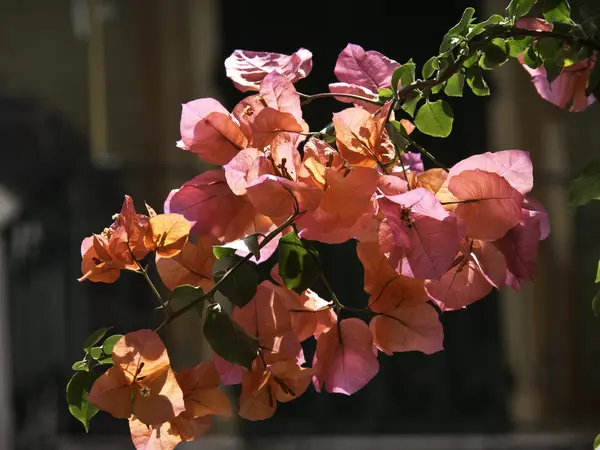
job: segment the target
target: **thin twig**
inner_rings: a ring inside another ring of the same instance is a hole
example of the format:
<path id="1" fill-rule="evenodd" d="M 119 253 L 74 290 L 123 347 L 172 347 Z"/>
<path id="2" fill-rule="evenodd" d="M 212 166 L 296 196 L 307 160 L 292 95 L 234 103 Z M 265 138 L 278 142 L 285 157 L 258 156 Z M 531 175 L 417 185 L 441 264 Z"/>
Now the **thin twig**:
<path id="1" fill-rule="evenodd" d="M 343 93 L 321 93 L 309 95 L 310 94 L 297 93 L 303 99 L 303 104 L 307 104 L 317 99 L 326 98 L 347 98 L 365 102 L 380 106 L 384 104 L 384 103 L 378 100 L 353 94 Z"/>
<path id="2" fill-rule="evenodd" d="M 146 268 L 142 267 L 140 263 L 136 259 L 136 263 L 139 269 L 141 274 L 142 274 L 149 285 L 154 294 L 158 301 L 160 306 L 164 311 L 168 318 L 172 311 L 170 307 L 162 298 L 156 287 L 149 276 Z"/>

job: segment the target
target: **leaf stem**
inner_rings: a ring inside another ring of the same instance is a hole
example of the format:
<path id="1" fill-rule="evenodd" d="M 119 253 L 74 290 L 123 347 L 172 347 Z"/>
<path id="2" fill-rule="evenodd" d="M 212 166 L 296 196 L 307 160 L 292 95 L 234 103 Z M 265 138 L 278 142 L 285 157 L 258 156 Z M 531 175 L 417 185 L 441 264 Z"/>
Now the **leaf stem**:
<path id="1" fill-rule="evenodd" d="M 172 313 L 170 306 L 165 302 L 154 284 L 149 276 L 147 271 L 147 267 L 143 267 L 136 259 L 136 263 L 141 273 L 150 287 L 158 301 L 160 306 L 164 311 L 167 317 L 168 318 Z"/>
<path id="2" fill-rule="evenodd" d="M 441 162 L 423 147 L 415 141 L 410 138 L 407 136 L 405 137 L 411 146 L 412 146 L 429 159 L 435 164 L 447 172 L 449 172 L 449 168 L 444 164 Z"/>

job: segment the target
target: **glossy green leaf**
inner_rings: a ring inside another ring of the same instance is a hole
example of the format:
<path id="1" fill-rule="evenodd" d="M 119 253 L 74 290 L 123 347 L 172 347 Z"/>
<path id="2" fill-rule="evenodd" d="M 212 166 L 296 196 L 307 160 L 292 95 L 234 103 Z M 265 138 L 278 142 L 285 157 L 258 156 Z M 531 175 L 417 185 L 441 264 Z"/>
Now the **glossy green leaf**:
<path id="1" fill-rule="evenodd" d="M 474 52 L 473 54 L 466 59 L 463 63 L 463 67 L 465 68 L 469 68 L 475 65 L 478 61 L 480 57 L 480 52 Z"/>
<path id="2" fill-rule="evenodd" d="M 112 327 L 105 327 L 96 330 L 90 334 L 86 340 L 85 340 L 83 345 L 83 349 L 86 353 L 90 351 L 90 349 L 100 341 Z"/>
<path id="3" fill-rule="evenodd" d="M 542 14 L 547 21 L 551 23 L 558 22 L 567 23 L 571 23 L 571 19 L 570 17 L 571 11 L 569 3 L 567 0 L 541 0 L 541 6 Z"/>
<path id="4" fill-rule="evenodd" d="M 83 371 L 75 374 L 71 379 L 67 385 L 66 392 L 66 398 L 71 415 L 81 422 L 87 433 L 89 430 L 89 422 L 97 413 L 99 409 L 87 401 L 88 394 L 95 380 L 99 377 L 99 373 Z"/>
<path id="5" fill-rule="evenodd" d="M 482 56 L 479 63 L 481 68 L 488 70 L 492 70 L 503 65 L 507 61 L 508 57 L 509 48 L 505 40 L 497 38 L 488 42 L 484 47 Z"/>
<path id="6" fill-rule="evenodd" d="M 227 256 L 231 256 L 235 254 L 235 250 L 234 249 L 220 246 L 213 246 L 213 253 L 217 259 L 220 259 Z"/>
<path id="7" fill-rule="evenodd" d="M 227 279 L 220 283 L 214 297 L 217 301 L 221 301 L 225 299 L 237 306 L 242 307 L 248 303 L 255 295 L 259 281 L 259 275 L 249 262 L 244 262 L 231 273 L 227 277 Z M 215 284 L 221 280 L 227 273 L 243 259 L 236 255 L 229 255 L 216 260 L 212 268 L 212 274 Z"/>
<path id="8" fill-rule="evenodd" d="M 533 7 L 536 4 L 537 0 L 512 0 L 506 9 L 510 17 L 515 20 L 529 13 L 529 12 Z"/>
<path id="9" fill-rule="evenodd" d="M 459 36 L 464 36 L 467 34 L 468 28 L 475 12 L 474 8 L 470 7 L 465 9 L 459 23 L 452 27 L 444 37 L 442 43 L 440 47 L 440 53 L 444 53 L 453 49 L 462 40 Z"/>
<path id="10" fill-rule="evenodd" d="M 461 72 L 458 72 L 453 75 L 446 83 L 444 91 L 447 96 L 454 97 L 462 97 L 463 89 L 464 88 L 465 74 Z"/>
<path id="11" fill-rule="evenodd" d="M 411 60 L 395 69 L 392 75 L 391 84 L 392 82 L 392 89 L 398 89 L 398 83 L 400 83 L 400 87 L 405 87 L 409 85 L 415 81 L 415 75 L 416 65 L 411 58 Z"/>
<path id="12" fill-rule="evenodd" d="M 509 48 L 509 56 L 516 58 L 525 52 L 526 49 L 530 47 L 533 41 L 533 37 L 529 36 L 519 37 L 508 39 L 507 41 Z"/>
<path id="13" fill-rule="evenodd" d="M 193 302 L 197 301 L 203 297 L 204 293 L 201 287 L 194 286 L 190 285 L 182 285 L 177 287 L 173 290 L 169 304 L 170 307 L 175 310 L 178 310 L 184 307 Z M 202 302 L 198 304 L 202 307 Z"/>
<path id="14" fill-rule="evenodd" d="M 481 69 L 477 66 L 473 66 L 467 69 L 466 74 L 467 83 L 471 89 L 474 94 L 478 96 L 485 96 L 490 95 L 490 90 L 483 76 Z"/>
<path id="15" fill-rule="evenodd" d="M 494 14 L 484 22 L 474 25 L 470 30 L 466 37 L 469 40 L 478 35 L 482 33 L 491 26 L 500 24 L 505 22 L 505 18 L 498 14 Z"/>
<path id="16" fill-rule="evenodd" d="M 391 101 L 394 97 L 394 92 L 392 89 L 388 88 L 379 88 L 378 91 L 378 100 L 384 102 Z"/>
<path id="17" fill-rule="evenodd" d="M 594 450 L 598 450 L 598 449 L 600 446 L 600 435 L 599 435 L 595 438 L 594 443 Z"/>
<path id="18" fill-rule="evenodd" d="M 279 272 L 286 287 L 300 293 L 307 289 L 312 287 L 320 274 L 319 255 L 312 247 L 309 242 L 304 239 L 300 239 L 294 231 L 280 238 L 279 247 Z"/>
<path id="19" fill-rule="evenodd" d="M 115 345 L 123 336 L 124 335 L 118 334 L 106 338 L 103 344 L 102 349 L 103 353 L 108 356 L 111 356 Z"/>
<path id="20" fill-rule="evenodd" d="M 88 363 L 89 362 L 81 360 L 83 361 L 78 361 L 73 364 L 72 366 L 72 370 L 77 371 L 88 371 L 89 369 Z"/>
<path id="21" fill-rule="evenodd" d="M 437 137 L 446 138 L 451 132 L 454 118 L 452 109 L 446 101 L 442 100 L 439 100 L 434 102 L 427 101 L 418 111 L 415 118 L 415 125 L 422 133 Z"/>
<path id="22" fill-rule="evenodd" d="M 422 68 L 422 75 L 424 79 L 429 79 L 434 73 L 436 69 L 435 65 L 437 61 L 438 56 L 435 56 L 431 58 L 426 62 L 425 63 Z"/>
<path id="23" fill-rule="evenodd" d="M 413 117 L 416 109 L 419 103 L 422 99 L 422 94 L 416 91 L 412 91 L 402 105 L 402 109 L 412 117 Z"/>
<path id="24" fill-rule="evenodd" d="M 596 285 L 598 283 L 600 283 L 600 262 L 599 260 L 597 268 L 597 272 L 595 281 Z"/>
<path id="25" fill-rule="evenodd" d="M 89 352 L 90 356 L 94 359 L 96 360 L 100 359 L 103 355 L 102 347 L 92 347 Z"/>
<path id="26" fill-rule="evenodd" d="M 252 363 L 256 357 L 258 352 L 258 343 L 256 338 L 250 336 L 240 327 L 231 318 L 228 314 L 223 311 L 220 305 L 217 303 L 208 306 L 203 330 L 204 334 L 212 349 L 220 356 L 224 359 L 232 363 L 251 369 Z"/>
<path id="27" fill-rule="evenodd" d="M 584 205 L 593 200 L 600 200 L 600 161 L 596 160 L 589 163 L 584 169 L 581 175 L 573 180 L 570 187 L 569 196 L 570 206 L 571 208 Z"/>

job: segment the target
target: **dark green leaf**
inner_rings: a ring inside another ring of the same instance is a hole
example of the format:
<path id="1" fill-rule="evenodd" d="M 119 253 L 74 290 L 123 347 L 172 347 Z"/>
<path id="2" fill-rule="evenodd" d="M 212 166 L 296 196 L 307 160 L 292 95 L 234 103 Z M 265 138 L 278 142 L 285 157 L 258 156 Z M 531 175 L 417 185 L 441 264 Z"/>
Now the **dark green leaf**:
<path id="1" fill-rule="evenodd" d="M 461 18 L 460 22 L 450 29 L 443 39 L 442 43 L 440 47 L 440 53 L 444 53 L 453 49 L 462 39 L 459 37 L 466 35 L 467 31 L 472 19 L 475 12 L 474 8 L 469 7 L 465 9 Z"/>
<path id="2" fill-rule="evenodd" d="M 259 234 L 255 233 L 244 238 L 243 241 L 249 252 L 255 257 L 257 261 L 260 259 L 260 246 L 258 240 Z"/>
<path id="3" fill-rule="evenodd" d="M 558 22 L 567 23 L 571 23 L 570 12 L 571 14 L 569 2 L 566 0 L 544 0 L 541 2 L 542 8 L 542 13 L 544 17 L 548 22 L 553 23 Z"/>
<path id="4" fill-rule="evenodd" d="M 104 356 L 103 355 L 102 347 L 92 347 L 89 352 L 90 356 L 94 359 L 97 360 Z"/>
<path id="5" fill-rule="evenodd" d="M 514 58 L 516 58 L 522 54 L 530 46 L 533 41 L 533 37 L 529 36 L 519 37 L 508 39 L 507 41 L 509 48 L 509 55 Z"/>
<path id="6" fill-rule="evenodd" d="M 279 247 L 279 272 L 286 287 L 300 293 L 307 289 L 312 287 L 314 283 L 320 274 L 319 255 L 312 247 L 309 242 L 304 239 L 300 239 L 294 231 L 280 238 Z"/>
<path id="7" fill-rule="evenodd" d="M 465 76 L 462 72 L 458 72 L 453 75 L 446 83 L 444 91 L 447 96 L 454 97 L 462 97 L 463 88 L 464 86 Z"/>
<path id="8" fill-rule="evenodd" d="M 88 402 L 87 397 L 95 380 L 98 378 L 99 374 L 92 372 L 77 372 L 71 379 L 67 385 L 66 392 L 66 398 L 71 415 L 81 422 L 88 433 L 89 429 L 89 422 L 94 416 L 98 412 L 98 408 Z"/>
<path id="9" fill-rule="evenodd" d="M 439 100 L 434 102 L 427 101 L 418 111 L 415 118 L 415 125 L 421 132 L 432 136 L 446 138 L 451 132 L 454 118 L 452 109 L 446 101 L 442 100 Z"/>
<path id="10" fill-rule="evenodd" d="M 220 259 L 227 256 L 231 256 L 235 254 L 235 250 L 231 248 L 219 246 L 213 246 L 213 252 L 216 258 Z"/>
<path id="11" fill-rule="evenodd" d="M 212 349 L 220 356 L 224 359 L 232 363 L 251 369 L 252 363 L 256 357 L 258 352 L 258 343 L 256 339 L 250 336 L 238 325 L 233 321 L 229 315 L 222 310 L 220 304 L 212 304 L 208 306 L 204 327 L 204 334 Z"/>
<path id="12" fill-rule="evenodd" d="M 400 122 L 395 120 L 390 120 L 386 125 L 386 130 L 392 142 L 397 149 L 401 151 L 407 149 L 409 145 L 409 141 L 405 138 L 406 134 L 406 131 Z"/>
<path id="13" fill-rule="evenodd" d="M 188 305 L 189 304 L 198 300 L 204 296 L 204 293 L 201 287 L 194 286 L 190 285 L 182 285 L 176 287 L 173 291 L 169 302 L 169 306 L 175 310 L 178 310 Z M 199 304 L 202 309 L 201 301 Z"/>
<path id="14" fill-rule="evenodd" d="M 483 76 L 482 72 L 480 68 L 476 66 L 473 66 L 467 69 L 466 74 L 467 83 L 471 89 L 474 94 L 478 96 L 485 96 L 490 95 L 490 91 L 488 86 Z"/>
<path id="15" fill-rule="evenodd" d="M 436 69 L 437 68 L 433 66 L 437 61 L 438 56 L 435 56 L 431 58 L 423 65 L 422 70 L 422 74 L 424 79 L 429 79 L 434 73 Z"/>
<path id="16" fill-rule="evenodd" d="M 559 58 L 560 52 L 563 47 L 563 43 L 561 40 L 551 37 L 546 37 L 542 38 L 538 38 L 536 46 L 537 52 L 543 59 L 555 59 Z"/>
<path id="17" fill-rule="evenodd" d="M 76 361 L 72 366 L 72 370 L 79 371 L 87 371 L 89 370 L 88 363 L 87 361 Z"/>
<path id="18" fill-rule="evenodd" d="M 415 81 L 415 75 L 416 65 L 411 58 L 407 63 L 400 66 L 394 70 L 391 81 L 392 85 L 392 89 L 398 89 L 398 83 L 400 83 L 401 87 L 405 87 L 409 85 Z"/>
<path id="19" fill-rule="evenodd" d="M 394 93 L 392 89 L 388 88 L 379 88 L 378 91 L 378 100 L 381 101 L 386 102 L 392 100 L 394 96 Z"/>
<path id="20" fill-rule="evenodd" d="M 529 13 L 529 12 L 533 7 L 536 3 L 537 0 L 512 0 L 506 9 L 510 17 L 515 20 Z"/>
<path id="21" fill-rule="evenodd" d="M 104 342 L 102 348 L 104 354 L 108 356 L 111 356 L 115 345 L 123 336 L 124 335 L 118 334 L 108 337 Z"/>
<path id="22" fill-rule="evenodd" d="M 543 63 L 543 61 L 537 53 L 534 47 L 535 46 L 530 46 L 524 55 L 524 61 L 527 66 L 533 69 L 536 69 L 540 67 Z"/>
<path id="23" fill-rule="evenodd" d="M 591 201 L 600 199 L 600 161 L 592 161 L 586 166 L 581 175 L 573 180 L 570 187 L 569 196 L 570 206 L 571 208 L 584 205 Z"/>
<path id="24" fill-rule="evenodd" d="M 600 100 L 600 63 L 596 63 L 590 74 L 590 79 L 589 77 L 588 85 L 586 91 L 586 95 L 595 94 L 597 95 L 597 99 Z"/>
<path id="25" fill-rule="evenodd" d="M 248 262 L 244 262 L 233 272 L 228 275 L 226 280 L 220 284 L 214 298 L 218 301 L 226 299 L 234 305 L 242 307 L 248 303 L 255 296 L 259 281 L 259 277 L 255 269 Z M 212 274 L 215 283 L 219 282 L 242 258 L 236 255 L 225 256 L 215 262 L 212 269 Z"/>
<path id="26" fill-rule="evenodd" d="M 114 327 L 106 327 L 102 328 L 96 330 L 85 340 L 83 345 L 83 349 L 86 353 L 105 336 L 108 331 Z"/>
<path id="27" fill-rule="evenodd" d="M 507 61 L 508 57 L 509 48 L 505 40 L 496 38 L 486 44 L 483 49 L 483 54 L 480 60 L 480 67 L 486 70 L 492 70 L 503 65 Z"/>

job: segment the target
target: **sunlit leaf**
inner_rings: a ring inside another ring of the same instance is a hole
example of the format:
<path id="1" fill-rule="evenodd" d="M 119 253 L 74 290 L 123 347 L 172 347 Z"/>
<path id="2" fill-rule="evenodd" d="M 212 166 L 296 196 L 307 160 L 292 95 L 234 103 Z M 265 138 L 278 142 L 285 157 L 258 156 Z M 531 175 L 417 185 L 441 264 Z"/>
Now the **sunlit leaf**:
<path id="1" fill-rule="evenodd" d="M 453 112 L 449 104 L 443 100 L 439 100 L 434 102 L 427 101 L 418 111 L 415 118 L 415 124 L 419 131 L 432 136 L 445 138 L 451 134 L 454 117 Z"/>
<path id="2" fill-rule="evenodd" d="M 88 395 L 94 382 L 99 374 L 94 372 L 81 371 L 75 374 L 71 379 L 67 385 L 66 392 L 66 397 L 71 415 L 81 422 L 87 433 L 89 430 L 89 422 L 98 413 L 98 408 L 92 404 L 88 402 Z"/>

